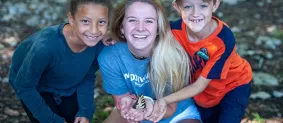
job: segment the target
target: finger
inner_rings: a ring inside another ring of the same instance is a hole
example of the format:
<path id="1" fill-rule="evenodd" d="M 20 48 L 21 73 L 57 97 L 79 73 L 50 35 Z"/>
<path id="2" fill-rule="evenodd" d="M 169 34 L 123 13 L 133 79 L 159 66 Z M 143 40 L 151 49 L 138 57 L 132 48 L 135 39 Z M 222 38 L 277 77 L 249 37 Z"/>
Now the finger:
<path id="1" fill-rule="evenodd" d="M 158 122 L 162 119 L 166 112 L 167 108 L 165 108 L 162 113 L 158 116 L 156 118 L 154 121 L 154 122 Z"/>
<path id="2" fill-rule="evenodd" d="M 79 119 L 81 118 L 77 117 L 76 117 L 74 121 L 74 123 L 79 123 Z"/>
<path id="3" fill-rule="evenodd" d="M 143 114 L 145 113 L 140 110 L 138 110 L 138 111 L 134 113 L 135 117 L 135 121 L 140 121 L 144 119 L 143 115 L 145 115 Z"/>
<path id="4" fill-rule="evenodd" d="M 158 122 L 162 119 L 164 115 L 161 115 L 161 116 L 154 118 L 156 119 L 152 121 L 154 122 Z"/>
<path id="5" fill-rule="evenodd" d="M 151 121 L 155 121 L 160 114 L 160 111 L 157 109 L 155 109 L 152 113 L 149 118 Z"/>
<path id="6" fill-rule="evenodd" d="M 144 117 L 146 118 L 151 115 L 151 114 L 153 111 L 153 107 L 152 103 L 150 103 L 146 105 L 146 108 Z"/>
<path id="7" fill-rule="evenodd" d="M 131 119 L 135 121 L 137 121 L 137 117 L 138 118 L 143 115 L 141 111 L 134 109 L 132 109 L 132 114 L 131 112 L 130 119 Z"/>
<path id="8" fill-rule="evenodd" d="M 88 120 L 85 118 L 81 118 L 80 122 L 78 123 L 88 123 Z"/>

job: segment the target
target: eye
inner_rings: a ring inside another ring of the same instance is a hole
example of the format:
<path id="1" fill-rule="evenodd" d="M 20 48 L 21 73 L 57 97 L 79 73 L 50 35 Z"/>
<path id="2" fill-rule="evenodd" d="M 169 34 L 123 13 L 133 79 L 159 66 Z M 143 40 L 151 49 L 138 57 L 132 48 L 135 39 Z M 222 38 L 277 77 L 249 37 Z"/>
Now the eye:
<path id="1" fill-rule="evenodd" d="M 81 20 L 81 22 L 85 25 L 89 24 L 90 22 L 87 20 Z"/>
<path id="2" fill-rule="evenodd" d="M 145 23 L 153 23 L 153 21 L 151 20 L 146 20 Z"/>
<path id="3" fill-rule="evenodd" d="M 205 5 L 202 5 L 199 7 L 203 8 L 207 8 L 209 6 Z"/>
<path id="4" fill-rule="evenodd" d="M 184 7 L 185 9 L 189 9 L 193 7 L 190 5 L 185 5 Z"/>
<path id="5" fill-rule="evenodd" d="M 132 22 L 137 22 L 137 20 L 133 19 L 129 19 L 128 22 L 134 23 Z"/>
<path id="6" fill-rule="evenodd" d="M 102 20 L 100 22 L 99 20 L 99 25 L 105 25 L 106 23 L 106 21 Z"/>

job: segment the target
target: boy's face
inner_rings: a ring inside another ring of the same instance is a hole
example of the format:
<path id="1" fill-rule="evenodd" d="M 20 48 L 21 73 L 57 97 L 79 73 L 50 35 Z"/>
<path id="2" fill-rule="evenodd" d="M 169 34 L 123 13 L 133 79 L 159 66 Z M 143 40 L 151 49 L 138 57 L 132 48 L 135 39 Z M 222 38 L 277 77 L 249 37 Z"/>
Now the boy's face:
<path id="1" fill-rule="evenodd" d="M 200 32 L 211 22 L 212 18 L 212 13 L 217 9 L 220 2 L 220 0 L 217 0 L 215 4 L 214 5 L 213 0 L 210 0 L 210 2 L 205 2 L 202 0 L 183 0 L 183 3 L 179 5 L 177 5 L 174 1 L 173 5 L 176 10 L 181 14 L 183 20 L 186 25 L 191 31 L 196 33 Z"/>

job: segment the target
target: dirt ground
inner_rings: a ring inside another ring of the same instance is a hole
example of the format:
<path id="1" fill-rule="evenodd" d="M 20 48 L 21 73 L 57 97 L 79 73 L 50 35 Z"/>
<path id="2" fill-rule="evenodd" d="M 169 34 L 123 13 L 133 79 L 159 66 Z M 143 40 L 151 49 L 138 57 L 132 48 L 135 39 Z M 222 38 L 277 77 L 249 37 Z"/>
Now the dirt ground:
<path id="1" fill-rule="evenodd" d="M 271 74 L 277 78 L 279 82 L 279 86 L 265 86 L 253 85 L 252 89 L 252 93 L 263 91 L 271 93 L 275 90 L 283 91 L 283 50 L 283 46 L 282 44 L 272 49 L 268 48 L 264 44 L 260 45 L 256 44 L 256 40 L 261 36 L 266 36 L 275 37 L 283 41 L 283 0 L 240 0 L 240 2 L 234 5 L 221 4 L 219 9 L 216 15 L 224 21 L 227 22 L 230 27 L 236 30 L 234 33 L 237 41 L 237 45 L 247 47 L 241 52 L 256 52 L 256 54 L 243 53 L 242 56 L 250 62 L 254 72 L 263 72 Z M 247 108 L 245 117 L 243 119 L 242 123 L 253 123 L 260 122 L 261 119 L 264 119 L 266 123 L 283 123 L 283 97 L 279 98 L 272 97 L 266 100 L 258 99 L 250 99 L 248 108 Z M 0 123 L 25 123 L 29 122 L 26 115 L 21 106 L 19 101 L 17 100 L 14 92 L 11 88 L 8 83 L 0 82 Z M 113 101 L 111 97 L 105 93 L 101 87 L 101 79 L 98 79 L 96 84 L 99 89 L 98 91 L 98 98 L 95 99 L 97 109 L 93 121 L 95 123 L 101 123 L 107 116 L 113 107 Z M 12 58 L 0 57 L 0 78 L 4 78 L 8 76 L 9 66 L 11 59 Z M 37 29 L 28 27 L 24 27 L 19 34 L 21 39 L 22 39 L 33 33 Z M 0 50 L 0 54 L 9 54 L 13 48 L 8 48 L 4 50 Z M 263 53 L 271 53 L 273 57 L 271 58 L 265 58 Z M 0 22 L 0 25 L 10 25 L 12 24 Z M 264 61 L 261 63 L 258 57 L 263 57 Z M 259 114 L 260 118 L 254 116 L 255 112 Z"/>

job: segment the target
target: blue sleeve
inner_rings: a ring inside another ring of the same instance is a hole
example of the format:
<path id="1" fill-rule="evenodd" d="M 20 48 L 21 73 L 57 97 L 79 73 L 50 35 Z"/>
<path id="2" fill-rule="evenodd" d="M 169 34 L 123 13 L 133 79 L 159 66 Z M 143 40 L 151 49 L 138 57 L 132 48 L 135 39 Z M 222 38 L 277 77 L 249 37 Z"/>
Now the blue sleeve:
<path id="1" fill-rule="evenodd" d="M 27 53 L 19 70 L 14 82 L 14 88 L 17 95 L 24 103 L 28 108 L 36 119 L 40 121 L 42 123 L 48 123 L 53 122 L 58 123 L 63 123 L 64 119 L 53 113 L 42 97 L 40 95 L 36 88 L 43 72 L 47 69 L 50 64 L 52 64 L 53 54 L 49 52 L 49 50 L 48 49 L 44 47 L 44 44 L 40 44 L 38 45 L 34 45 Z"/>
<path id="2" fill-rule="evenodd" d="M 92 119 L 92 117 L 94 113 L 95 108 L 94 99 L 94 87 L 95 77 L 95 73 L 98 69 L 98 65 L 97 60 L 95 60 L 87 74 L 83 80 L 78 86 L 77 90 L 77 94 L 79 110 L 77 114 L 76 113 L 76 117 L 86 117 L 90 122 Z"/>
<path id="3" fill-rule="evenodd" d="M 104 48 L 100 54 L 98 58 L 99 65 L 102 76 L 103 83 L 103 87 L 106 92 L 113 95 L 118 95 L 116 96 L 122 95 L 128 92 L 129 92 L 126 82 L 124 78 L 121 70 L 119 66 L 120 59 L 118 56 L 117 52 L 112 51 L 115 47 L 113 46 L 109 46 Z"/>
<path id="4" fill-rule="evenodd" d="M 103 48 L 104 46 L 101 40 L 95 47 L 96 47 L 95 58 L 96 56 L 95 60 L 89 70 L 87 74 L 84 78 L 82 82 L 78 85 L 77 92 L 78 103 L 79 109 L 78 114 L 77 112 L 76 117 L 84 117 L 88 118 L 89 121 L 92 121 L 92 118 L 95 110 L 94 97 L 94 90 L 95 78 L 95 74 L 99 68 L 98 65 L 97 57 Z"/>

